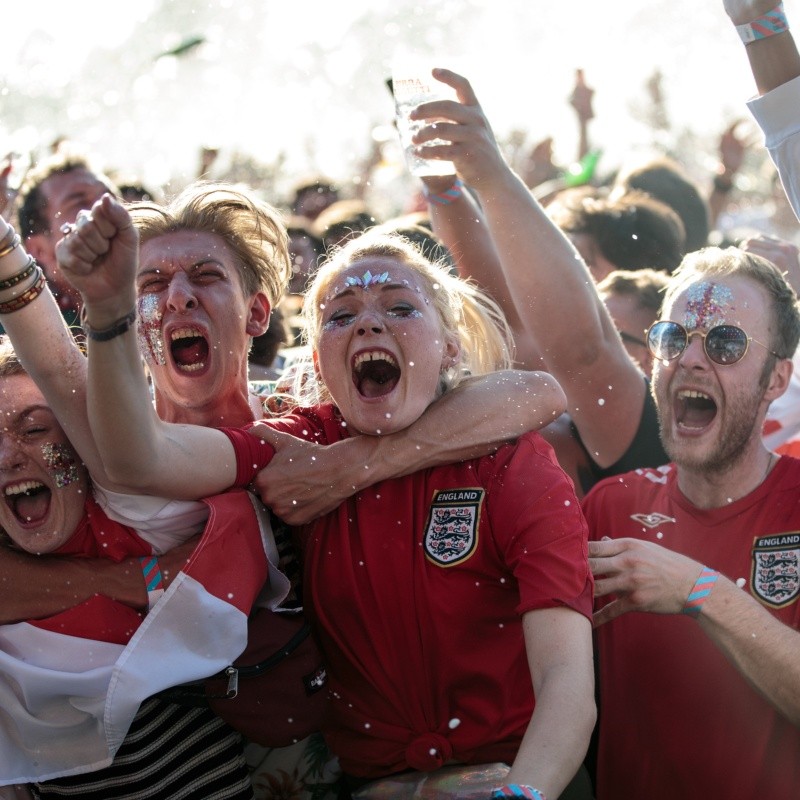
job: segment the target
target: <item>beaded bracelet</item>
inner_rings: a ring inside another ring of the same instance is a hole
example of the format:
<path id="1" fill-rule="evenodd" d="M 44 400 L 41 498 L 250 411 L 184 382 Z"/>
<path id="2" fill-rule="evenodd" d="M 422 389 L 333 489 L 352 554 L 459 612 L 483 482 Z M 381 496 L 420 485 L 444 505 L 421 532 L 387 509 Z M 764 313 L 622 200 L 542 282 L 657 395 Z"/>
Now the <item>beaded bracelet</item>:
<path id="1" fill-rule="evenodd" d="M 14 312 L 26 306 L 40 295 L 46 286 L 46 280 L 42 269 L 37 264 L 37 278 L 33 285 L 21 294 L 9 301 L 0 303 L 0 315 Z"/>
<path id="2" fill-rule="evenodd" d="M 164 587 L 163 580 L 157 558 L 153 556 L 147 557 L 140 557 L 139 560 L 142 570 L 148 594 L 148 611 L 151 610 L 160 597 L 164 594 Z"/>
<path id="3" fill-rule="evenodd" d="M 425 192 L 425 196 L 428 202 L 438 205 L 449 205 L 462 196 L 464 188 L 464 183 L 460 179 L 456 179 L 452 186 L 441 193 L 436 194 Z"/>
<path id="4" fill-rule="evenodd" d="M 783 3 L 779 2 L 776 7 L 749 23 L 735 26 L 744 45 L 785 32 L 789 30 L 788 21 L 784 12 Z"/>
<path id="5" fill-rule="evenodd" d="M 8 278 L 0 281 L 0 291 L 12 288 L 26 279 L 31 276 L 38 265 L 32 256 L 28 256 L 28 260 L 26 265 L 21 271 L 14 274 Z"/>
<path id="6" fill-rule="evenodd" d="M 9 254 L 21 244 L 21 237 L 15 231 L 10 225 L 7 233 L 0 242 L 0 258 L 1 258 Z"/>
<path id="7" fill-rule="evenodd" d="M 526 798 L 529 800 L 546 800 L 545 795 L 539 790 L 527 785 L 512 784 L 500 787 L 492 791 L 491 800 L 501 800 L 504 798 Z"/>
<path id="8" fill-rule="evenodd" d="M 98 329 L 92 328 L 86 320 L 85 307 L 81 312 L 81 325 L 84 333 L 88 339 L 102 342 L 111 340 L 127 332 L 134 323 L 136 319 L 136 309 L 134 309 L 125 316 L 108 327 L 104 329 Z"/>
<path id="9" fill-rule="evenodd" d="M 719 572 L 703 566 L 701 573 L 691 590 L 683 607 L 682 613 L 695 617 L 699 615 L 702 609 L 703 604 L 710 594 L 719 576 Z"/>

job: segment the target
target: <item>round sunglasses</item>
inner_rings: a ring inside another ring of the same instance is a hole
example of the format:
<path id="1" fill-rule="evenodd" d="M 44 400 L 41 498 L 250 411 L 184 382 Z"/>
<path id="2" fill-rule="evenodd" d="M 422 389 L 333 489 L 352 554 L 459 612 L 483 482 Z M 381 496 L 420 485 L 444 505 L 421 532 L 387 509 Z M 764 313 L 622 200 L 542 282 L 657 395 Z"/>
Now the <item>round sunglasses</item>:
<path id="1" fill-rule="evenodd" d="M 680 356 L 688 346 L 691 336 L 701 336 L 705 353 L 712 362 L 725 366 L 735 364 L 746 355 L 751 341 L 765 348 L 770 353 L 778 357 L 767 345 L 750 337 L 739 327 L 732 325 L 718 325 L 705 332 L 694 330 L 690 332 L 682 325 L 673 321 L 663 320 L 653 323 L 646 333 L 647 348 L 653 357 L 661 361 L 670 361 Z"/>

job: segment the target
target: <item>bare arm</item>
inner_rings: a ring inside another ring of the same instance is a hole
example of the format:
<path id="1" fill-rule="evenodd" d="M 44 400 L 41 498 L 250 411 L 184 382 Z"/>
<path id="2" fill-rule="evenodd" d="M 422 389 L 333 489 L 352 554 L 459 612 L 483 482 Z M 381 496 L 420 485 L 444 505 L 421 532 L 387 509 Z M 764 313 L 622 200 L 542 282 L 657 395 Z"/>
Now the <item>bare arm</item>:
<path id="1" fill-rule="evenodd" d="M 147 594 L 140 565 L 135 558 L 118 563 L 105 559 L 79 559 L 29 555 L 0 546 L 0 585 L 4 602 L 0 606 L 0 624 L 5 624 L 46 617 L 62 612 L 99 594 L 105 595 L 135 608 L 147 608 Z"/>
<path id="2" fill-rule="evenodd" d="M 509 289 L 501 264 L 500 257 L 482 211 L 467 189 L 447 207 L 430 201 L 429 211 L 435 232 L 443 241 L 453 256 L 460 275 L 464 278 L 471 278 L 499 304 L 512 330 L 515 344 L 515 362 L 523 369 L 541 369 L 544 363 L 539 353 L 535 339 L 523 320 Z M 436 195 L 449 189 L 453 181 L 452 176 L 438 177 L 424 178 L 428 193 Z"/>
<path id="3" fill-rule="evenodd" d="M 646 389 L 643 377 L 629 357 L 600 298 L 586 266 L 569 241 L 550 220 L 524 184 L 505 163 L 487 120 L 467 80 L 447 70 L 436 70 L 436 77 L 457 89 L 460 102 L 442 101 L 422 105 L 413 113 L 416 118 L 445 118 L 451 122 L 438 122 L 434 132 L 429 125 L 416 136 L 420 145 L 437 136 L 452 142 L 448 145 L 424 147 L 426 157 L 433 156 L 454 161 L 461 178 L 476 191 L 491 233 L 509 291 L 524 322 L 538 346 L 546 366 L 565 390 L 571 415 L 587 448 L 600 466 L 610 466 L 628 449 L 639 424 Z M 447 214 L 451 225 L 458 225 L 459 208 L 454 204 L 435 209 L 437 226 Z"/>
<path id="4" fill-rule="evenodd" d="M 134 324 L 124 332 L 103 342 L 88 336 L 88 377 L 87 404 L 90 424 L 106 474 L 115 487 L 121 487 L 123 491 L 184 499 L 194 499 L 219 493 L 235 482 L 236 468 L 233 446 L 224 434 L 211 428 L 165 423 L 159 419 L 151 400 L 137 345 Z M 136 306 L 135 282 L 138 237 L 123 206 L 107 194 L 93 206 L 91 221 L 59 243 L 58 255 L 63 271 L 82 294 L 87 323 L 95 330 L 105 330 L 122 320 Z"/>
<path id="5" fill-rule="evenodd" d="M 704 631 L 749 682 L 779 711 L 795 725 L 800 725 L 800 633 L 781 623 L 753 598 L 721 574 L 703 606 L 698 621 Z M 630 539 L 589 542 L 590 566 L 596 577 L 595 597 L 615 595 L 615 599 L 595 614 L 595 624 L 599 625 L 630 611 L 670 614 L 680 613 L 704 565 L 653 543 Z"/>
<path id="6" fill-rule="evenodd" d="M 800 75 L 800 55 L 791 33 L 789 31 L 752 42 L 745 47 L 758 91 L 762 95 Z M 740 25 L 752 22 L 776 6 L 776 0 L 724 0 L 725 10 L 734 25 Z"/>
<path id="7" fill-rule="evenodd" d="M 596 717 L 592 648 L 591 625 L 586 618 L 571 609 L 561 607 L 527 612 L 523 617 L 523 628 L 536 701 L 534 712 L 506 782 L 529 785 L 541 790 L 548 797 L 558 797 L 578 770 L 586 752 Z"/>
<path id="8" fill-rule="evenodd" d="M 305 523 L 338 506 L 344 499 L 381 480 L 408 474 L 432 466 L 460 461 L 493 452 L 503 443 L 549 423 L 563 412 L 566 402 L 563 392 L 557 382 L 546 373 L 503 371 L 468 380 L 430 406 L 417 422 L 408 428 L 388 436 L 358 436 L 324 448 L 257 425 L 256 432 L 276 448 L 276 455 L 255 482 L 263 501 L 291 525 Z"/>
<path id="9" fill-rule="evenodd" d="M 27 305 L 10 314 L 3 315 L 2 322 L 19 358 L 49 403 L 62 427 L 94 478 L 103 481 L 102 467 L 89 426 L 85 400 L 87 364 L 65 322 L 49 289 L 45 288 L 39 296 Z M 0 280 L 8 278 L 25 267 L 28 257 L 23 247 L 19 247 L 0 259 Z M 0 238 L 8 229 L 5 221 L 0 217 Z"/>

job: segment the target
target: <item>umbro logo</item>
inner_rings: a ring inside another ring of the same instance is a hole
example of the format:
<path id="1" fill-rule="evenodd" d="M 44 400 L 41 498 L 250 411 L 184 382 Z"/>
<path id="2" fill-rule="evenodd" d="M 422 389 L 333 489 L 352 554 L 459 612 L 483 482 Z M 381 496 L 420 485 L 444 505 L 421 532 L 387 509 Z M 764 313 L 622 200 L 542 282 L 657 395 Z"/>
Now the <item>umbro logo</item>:
<path id="1" fill-rule="evenodd" d="M 666 523 L 675 523 L 676 519 L 660 513 L 643 514 L 632 514 L 630 518 L 638 522 L 648 528 L 654 528 Z"/>

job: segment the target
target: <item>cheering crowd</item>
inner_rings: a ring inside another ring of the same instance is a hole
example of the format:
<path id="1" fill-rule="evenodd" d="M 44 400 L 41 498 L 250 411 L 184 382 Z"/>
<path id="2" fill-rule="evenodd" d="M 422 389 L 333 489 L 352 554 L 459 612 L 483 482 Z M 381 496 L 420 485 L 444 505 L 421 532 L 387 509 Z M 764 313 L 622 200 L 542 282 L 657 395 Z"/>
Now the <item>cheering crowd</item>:
<path id="1" fill-rule="evenodd" d="M 298 186 L 283 211 L 252 187 L 201 179 L 170 197 L 112 180 L 66 147 L 40 162 L 0 211 L 0 463 L 4 500 L 0 505 L 0 798 L 228 799 L 517 798 L 580 800 L 797 797 L 800 780 L 800 384 L 793 368 L 800 332 L 798 236 L 774 208 L 769 232 L 720 233 L 749 146 L 733 124 L 721 137 L 719 170 L 702 186 L 666 156 L 601 177 L 588 133 L 594 93 L 579 70 L 571 101 L 580 125 L 579 172 L 557 169 L 546 141 L 513 169 L 467 77 L 439 68 L 432 75 L 458 98 L 432 101 L 414 109 L 416 156 L 453 163 L 453 174 L 424 176 L 405 216 L 379 221 L 364 200 L 321 178 Z M 772 0 L 723 0 L 742 40 L 759 95 L 749 103 L 791 208 L 800 216 L 800 57 L 783 8 Z M 303 634 L 266 652 L 281 670 L 253 669 L 255 649 L 283 624 L 301 625 Z M 315 661 L 311 672 L 292 656 L 305 636 Z"/>

